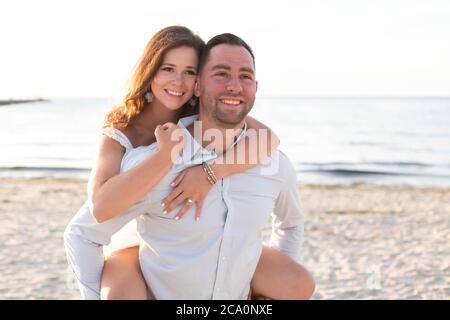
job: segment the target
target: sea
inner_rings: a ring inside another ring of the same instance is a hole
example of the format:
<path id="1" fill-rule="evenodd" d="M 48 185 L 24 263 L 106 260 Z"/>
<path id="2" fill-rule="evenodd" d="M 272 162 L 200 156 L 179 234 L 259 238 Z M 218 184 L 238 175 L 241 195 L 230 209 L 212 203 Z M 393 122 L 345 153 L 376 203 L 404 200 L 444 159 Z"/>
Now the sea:
<path id="1" fill-rule="evenodd" d="M 450 188 L 450 98 L 376 97 L 272 97 L 268 98 L 258 98 L 250 114 L 267 125 L 276 132 L 281 141 L 280 148 L 292 160 L 300 185 L 353 185 L 364 184 L 391 187 L 434 188 Z M 102 122 L 106 113 L 116 102 L 112 99 L 57 99 L 49 101 L 0 106 L 0 178 L 50 178 L 87 180 L 96 154 Z"/>

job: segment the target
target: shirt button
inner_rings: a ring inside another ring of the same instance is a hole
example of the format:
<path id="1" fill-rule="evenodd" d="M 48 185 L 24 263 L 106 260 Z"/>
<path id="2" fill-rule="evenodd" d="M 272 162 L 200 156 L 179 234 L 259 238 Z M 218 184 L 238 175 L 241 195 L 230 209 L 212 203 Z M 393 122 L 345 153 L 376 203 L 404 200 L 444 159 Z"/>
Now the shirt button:
<path id="1" fill-rule="evenodd" d="M 225 255 L 224 257 L 223 255 L 222 260 L 225 261 L 226 259 Z"/>

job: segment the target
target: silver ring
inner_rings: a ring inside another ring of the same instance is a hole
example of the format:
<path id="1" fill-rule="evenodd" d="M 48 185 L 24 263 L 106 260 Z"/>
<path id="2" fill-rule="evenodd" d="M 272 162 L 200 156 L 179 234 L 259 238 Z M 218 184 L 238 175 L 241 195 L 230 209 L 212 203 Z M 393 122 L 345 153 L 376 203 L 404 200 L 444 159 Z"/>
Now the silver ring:
<path id="1" fill-rule="evenodd" d="M 192 199 L 188 198 L 187 201 L 190 205 L 191 204 L 194 202 Z"/>

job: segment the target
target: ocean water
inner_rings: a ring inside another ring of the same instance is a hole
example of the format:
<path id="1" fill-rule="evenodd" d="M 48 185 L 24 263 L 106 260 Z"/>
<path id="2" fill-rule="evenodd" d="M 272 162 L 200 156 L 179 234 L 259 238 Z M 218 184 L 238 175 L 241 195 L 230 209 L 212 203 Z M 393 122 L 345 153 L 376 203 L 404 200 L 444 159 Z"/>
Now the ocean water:
<path id="1" fill-rule="evenodd" d="M 450 98 L 258 98 L 251 115 L 265 123 L 277 133 L 281 140 L 280 149 L 286 153 L 293 163 L 301 184 L 350 185 L 360 183 L 386 186 L 431 187 L 450 187 Z M 0 177 L 12 177 L 23 178 L 46 177 L 87 179 L 93 162 L 104 116 L 114 103 L 110 99 L 73 99 L 4 106 L 0 106 Z"/>

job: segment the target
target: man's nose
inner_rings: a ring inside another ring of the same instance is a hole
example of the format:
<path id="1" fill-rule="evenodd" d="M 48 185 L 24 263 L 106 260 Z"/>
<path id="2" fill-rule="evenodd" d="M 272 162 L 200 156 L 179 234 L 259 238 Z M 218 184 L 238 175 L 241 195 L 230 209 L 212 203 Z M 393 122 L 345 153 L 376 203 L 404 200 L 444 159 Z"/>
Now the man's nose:
<path id="1" fill-rule="evenodd" d="M 235 94 L 237 93 L 241 93 L 242 91 L 242 86 L 240 80 L 237 78 L 233 77 L 228 81 L 227 86 L 227 91 L 228 91 Z"/>

